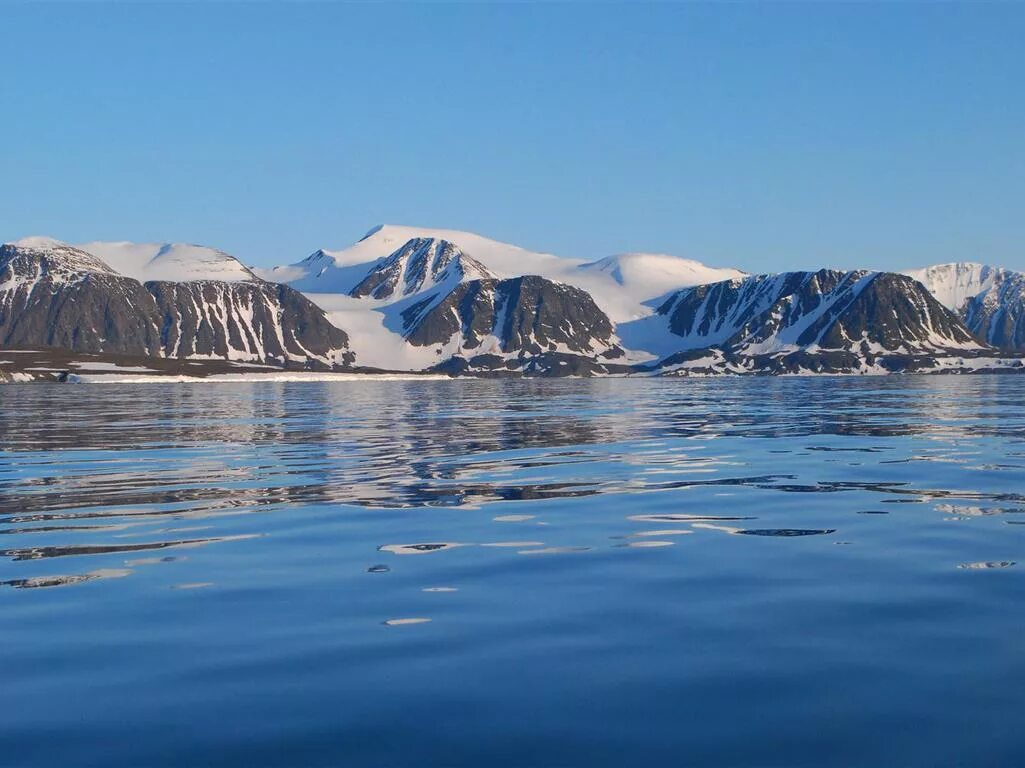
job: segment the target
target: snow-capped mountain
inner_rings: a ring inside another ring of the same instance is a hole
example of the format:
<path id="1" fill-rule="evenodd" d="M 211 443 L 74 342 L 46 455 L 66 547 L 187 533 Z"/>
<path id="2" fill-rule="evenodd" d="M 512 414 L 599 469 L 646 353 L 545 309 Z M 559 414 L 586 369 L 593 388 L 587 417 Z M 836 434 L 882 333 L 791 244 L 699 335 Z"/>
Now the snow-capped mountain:
<path id="1" fill-rule="evenodd" d="M 142 244 L 127 242 L 111 242 L 97 241 L 74 246 L 98 257 L 120 274 L 144 282 L 155 280 L 173 281 L 212 280 L 227 282 L 250 281 L 256 279 L 254 273 L 233 256 L 222 251 L 204 246 L 179 243 Z"/>
<path id="2" fill-rule="evenodd" d="M 265 279 L 288 283 L 297 289 L 310 294 L 350 294 L 361 281 L 386 261 L 409 249 L 421 248 L 424 241 L 443 242 L 458 250 L 464 261 L 473 265 L 461 279 L 468 280 L 487 277 L 502 279 L 527 275 L 536 275 L 586 290 L 602 310 L 617 322 L 650 315 L 653 309 L 648 302 L 678 288 L 742 276 L 739 270 L 708 267 L 699 262 L 668 255 L 635 253 L 613 256 L 597 261 L 561 257 L 546 253 L 535 252 L 468 232 L 388 225 L 375 228 L 350 248 L 334 251 L 321 249 L 294 265 L 254 271 Z"/>
<path id="3" fill-rule="evenodd" d="M 265 279 L 287 283 L 304 292 L 319 293 L 349 293 L 377 262 L 388 258 L 412 240 L 427 239 L 449 242 L 481 264 L 496 277 L 501 278 L 530 274 L 548 276 L 552 271 L 560 273 L 578 263 L 549 254 L 535 253 L 519 247 L 489 239 L 469 232 L 393 225 L 382 225 L 372 229 L 354 245 L 340 250 L 320 249 L 296 264 L 255 271 Z"/>
<path id="4" fill-rule="evenodd" d="M 0 246 L 0 346 L 48 346 L 80 351 L 198 359 L 220 359 L 330 367 L 352 363 L 346 334 L 328 323 L 323 311 L 290 287 L 259 281 L 141 281 L 121 274 L 98 256 L 49 238 L 31 238 Z"/>
<path id="5" fill-rule="evenodd" d="M 452 289 L 461 281 L 489 278 L 493 277 L 486 267 L 450 242 L 435 238 L 413 238 L 372 269 L 349 293 L 356 298 L 369 297 L 380 300 L 406 297 L 429 289 L 442 288 Z"/>
<path id="6" fill-rule="evenodd" d="M 940 265 L 906 274 L 828 270 L 749 276 L 737 270 L 661 254 L 627 253 L 591 261 L 535 252 L 465 232 L 382 225 L 343 251 L 319 250 L 294 265 L 269 269 L 248 268 L 223 251 L 201 246 L 97 242 L 80 248 L 47 238 L 30 238 L 0 248 L 0 346 L 42 346 L 163 359 L 215 360 L 320 368 L 359 366 L 389 370 L 504 375 L 533 374 L 875 372 L 922 370 L 1022 369 L 1021 357 L 994 348 L 1025 348 L 1025 274 L 977 264 Z"/>
<path id="7" fill-rule="evenodd" d="M 966 325 L 980 338 L 997 347 L 1016 350 L 1025 350 L 1025 274 L 1008 270 L 1002 270 L 1001 277 L 989 288 L 971 299 L 963 308 L 961 313 Z"/>
<path id="8" fill-rule="evenodd" d="M 926 286 L 941 303 L 960 314 L 966 325 L 978 338 L 998 347 L 1009 349 L 1025 349 L 1025 274 L 1003 268 L 975 263 L 963 262 L 937 265 L 906 273 Z"/>
<path id="9" fill-rule="evenodd" d="M 434 366 L 438 361 L 403 336 L 403 323 L 395 318 L 414 301 L 431 298 L 436 303 L 459 284 L 476 280 L 504 280 L 534 275 L 556 284 L 580 289 L 613 324 L 650 316 L 666 294 L 679 288 L 741 276 L 739 270 L 708 267 L 696 261 L 662 254 L 628 253 L 593 261 L 561 257 L 533 251 L 463 231 L 385 225 L 374 228 L 352 247 L 340 250 L 319 250 L 294 265 L 254 271 L 263 278 L 289 283 L 326 309 L 335 325 L 351 330 L 353 348 L 361 361 L 384 368 L 415 369 Z M 649 359 L 653 356 L 641 351 L 630 359 Z"/>
<path id="10" fill-rule="evenodd" d="M 989 349 L 974 338 L 954 312 L 941 305 L 921 284 L 905 275 L 881 272 L 821 270 L 756 276 L 685 289 L 672 295 L 657 309 L 666 333 L 663 350 L 676 348 L 663 362 L 665 366 L 695 359 L 691 352 L 714 353 L 743 365 L 809 367 L 809 356 L 823 369 L 852 371 L 873 366 L 877 359 L 921 356 L 976 355 Z"/>
<path id="11" fill-rule="evenodd" d="M 904 271 L 904 273 L 925 285 L 940 303 L 952 310 L 959 311 L 969 299 L 992 287 L 1004 270 L 983 264 L 968 262 L 959 262 L 935 265 L 920 269 Z"/>

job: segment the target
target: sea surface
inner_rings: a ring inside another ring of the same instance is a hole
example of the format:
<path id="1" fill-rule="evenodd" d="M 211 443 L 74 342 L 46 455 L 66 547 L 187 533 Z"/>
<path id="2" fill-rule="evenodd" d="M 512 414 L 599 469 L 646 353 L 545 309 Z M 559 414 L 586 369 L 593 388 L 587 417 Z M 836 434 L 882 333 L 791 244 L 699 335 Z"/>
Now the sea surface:
<path id="1" fill-rule="evenodd" d="M 0 766 L 22 766 L 289 766 L 1012 766 L 1025 759 L 1025 376 L 680 380 L 424 381 L 223 384 L 19 385 L 0 387 Z"/>

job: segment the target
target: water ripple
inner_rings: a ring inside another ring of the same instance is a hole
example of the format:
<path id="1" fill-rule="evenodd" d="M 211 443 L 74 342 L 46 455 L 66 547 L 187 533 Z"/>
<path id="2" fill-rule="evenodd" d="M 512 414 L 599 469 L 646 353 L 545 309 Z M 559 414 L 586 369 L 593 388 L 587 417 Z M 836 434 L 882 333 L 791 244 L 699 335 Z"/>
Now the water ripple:
<path id="1" fill-rule="evenodd" d="M 548 501 L 621 498 L 624 505 L 650 507 L 626 516 L 628 521 L 693 525 L 756 520 L 766 515 L 744 500 L 768 493 L 819 498 L 846 493 L 862 504 L 921 503 L 954 518 L 1015 515 L 1025 496 L 1009 479 L 1021 466 L 1007 459 L 1025 439 L 1016 383 L 982 377 L 956 383 L 944 380 L 713 382 L 394 382 L 220 387 L 153 385 L 110 388 L 12 387 L 0 389 L 0 536 L 11 542 L 0 554 L 12 562 L 100 556 L 238 542 L 257 537 L 306 509 L 473 509 L 498 504 L 530 509 L 488 515 L 496 522 L 547 527 L 537 514 Z M 731 530 L 747 536 L 788 537 L 834 533 L 832 516 L 820 516 L 815 527 L 802 525 L 804 516 L 778 524 Z M 383 552 L 422 553 L 465 546 L 456 542 L 395 544 L 384 541 Z M 553 542 L 525 553 L 577 551 L 597 546 L 595 538 L 582 542 Z M 659 498 L 704 499 L 704 509 L 661 510 Z M 706 498 L 725 489 L 746 494 L 735 504 Z M 90 570 L 52 583 L 80 583 L 98 578 Z M 607 531 L 612 536 L 672 535 L 666 528 L 651 532 Z M 181 538 L 168 533 L 209 529 L 202 538 Z M 167 521 L 203 521 L 203 526 L 166 528 Z M 858 462 L 836 463 L 841 455 L 859 456 Z M 861 515 L 885 514 L 881 509 L 859 509 Z M 996 439 L 1004 449 L 995 455 L 988 450 Z"/>

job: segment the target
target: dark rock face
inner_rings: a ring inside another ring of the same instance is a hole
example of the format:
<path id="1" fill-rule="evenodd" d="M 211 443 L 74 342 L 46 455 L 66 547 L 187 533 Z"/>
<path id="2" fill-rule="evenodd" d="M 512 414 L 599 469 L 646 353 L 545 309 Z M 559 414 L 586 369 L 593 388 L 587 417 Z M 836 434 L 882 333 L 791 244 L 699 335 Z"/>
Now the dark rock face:
<path id="1" fill-rule="evenodd" d="M 454 335 L 460 335 L 462 349 L 476 350 L 492 335 L 498 340 L 494 353 L 520 353 L 534 355 L 562 350 L 583 355 L 593 355 L 607 352 L 614 356 L 621 352 L 615 345 L 613 324 L 585 291 L 536 276 L 526 276 L 505 280 L 476 280 L 459 284 L 444 297 L 433 295 L 409 307 L 402 313 L 404 333 L 410 343 L 420 346 L 448 343 Z"/>
<path id="2" fill-rule="evenodd" d="M 1025 350 L 1025 274 L 1008 270 L 1001 270 L 993 287 L 969 299 L 961 309 L 961 314 L 967 327 L 981 339 L 994 346 L 1005 349 Z"/>
<path id="3" fill-rule="evenodd" d="M 321 310 L 298 292 L 284 285 L 261 282 L 151 282 L 144 285 L 154 298 L 160 319 L 162 353 L 168 357 L 212 357 L 228 359 L 303 360 L 350 365 L 353 360 L 352 354 L 344 351 L 348 346 L 348 336 L 329 323 Z"/>
<path id="4" fill-rule="evenodd" d="M 0 248 L 0 346 L 28 347 L 34 345 L 64 348 L 79 351 L 108 351 L 114 353 L 160 355 L 160 334 L 153 297 L 136 281 L 119 275 L 95 257 L 69 247 L 34 250 L 5 245 Z"/>
<path id="5" fill-rule="evenodd" d="M 836 312 L 836 320 L 828 327 L 824 327 L 820 345 L 829 349 L 842 349 L 847 339 L 861 338 L 891 351 L 903 348 L 910 350 L 959 349 L 965 346 L 979 346 L 978 341 L 955 314 L 939 303 L 926 289 L 909 277 L 893 273 L 877 273 L 862 292 L 845 308 Z"/>
<path id="6" fill-rule="evenodd" d="M 318 307 L 290 287 L 259 281 L 233 283 L 212 281 L 178 283 L 158 282 L 143 284 L 115 273 L 111 268 L 88 253 L 66 246 L 27 248 L 7 245 L 0 248 L 0 346 L 30 347 L 35 345 L 81 351 L 178 358 L 205 357 L 277 363 L 300 363 L 315 367 L 347 366 L 353 362 L 345 333 L 331 325 Z"/>
<path id="7" fill-rule="evenodd" d="M 923 286 L 907 276 L 890 273 L 819 271 L 757 276 L 684 289 L 671 296 L 657 311 L 668 317 L 670 330 L 681 337 L 681 351 L 716 347 L 732 355 L 787 354 L 802 351 L 845 351 L 860 356 L 893 353 L 916 353 L 971 350 L 983 348 L 954 313 L 942 306 Z"/>
<path id="8" fill-rule="evenodd" d="M 411 295 L 436 285 L 447 284 L 451 285 L 468 278 L 492 278 L 492 274 L 479 262 L 448 241 L 434 238 L 415 238 L 410 240 L 372 269 L 362 281 L 353 288 L 349 295 L 356 297 L 370 297 L 378 299 L 398 298 Z"/>

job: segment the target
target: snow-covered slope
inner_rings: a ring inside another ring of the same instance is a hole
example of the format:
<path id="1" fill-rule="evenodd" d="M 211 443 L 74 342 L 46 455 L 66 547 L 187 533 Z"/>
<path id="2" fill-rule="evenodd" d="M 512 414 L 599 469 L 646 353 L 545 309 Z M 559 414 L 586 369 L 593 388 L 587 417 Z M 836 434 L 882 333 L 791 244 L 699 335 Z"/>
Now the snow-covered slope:
<path id="1" fill-rule="evenodd" d="M 960 310 L 967 300 L 990 288 L 1003 270 L 999 268 L 972 262 L 959 262 L 935 265 L 920 269 L 904 271 L 904 273 L 925 285 L 941 304 L 953 310 Z"/>
<path id="2" fill-rule="evenodd" d="M 42 236 L 32 236 L 2 245 L 7 249 L 8 261 L 16 257 L 44 266 L 51 280 L 60 281 L 77 281 L 89 273 L 120 274 L 100 257 L 53 238 Z"/>
<path id="3" fill-rule="evenodd" d="M 937 265 L 906 273 L 926 286 L 941 303 L 959 313 L 968 328 L 981 339 L 992 345 L 1009 349 L 1025 349 L 1025 274 L 1008 269 L 975 263 L 963 262 Z"/>
<path id="4" fill-rule="evenodd" d="M 391 225 L 383 225 L 372 230 L 361 240 L 349 248 L 337 251 L 319 250 L 296 264 L 255 272 L 265 279 L 285 282 L 304 292 L 317 294 L 350 293 L 373 271 L 408 248 L 428 240 L 448 243 L 488 275 L 474 273 L 480 270 L 468 269 L 461 279 L 468 280 L 486 277 L 501 279 L 532 275 L 581 288 L 589 293 L 600 308 L 615 322 L 647 316 L 653 311 L 650 301 L 683 287 L 726 279 L 742 275 L 738 270 L 707 267 L 699 262 L 667 255 L 637 253 L 614 256 L 593 262 L 536 252 L 467 232 Z"/>
<path id="5" fill-rule="evenodd" d="M 599 303 L 610 315 L 621 321 L 650 315 L 650 302 L 678 289 L 742 277 L 746 274 L 736 269 L 710 267 L 700 262 L 671 255 L 646 253 L 628 253 L 608 257 L 594 262 L 579 264 L 572 273 L 565 274 L 562 279 L 601 297 Z"/>
<path id="6" fill-rule="evenodd" d="M 74 246 L 79 249 L 95 255 L 104 261 L 119 273 L 143 282 L 154 280 L 182 282 L 196 280 L 213 280 L 225 282 L 252 281 L 255 277 L 254 273 L 233 256 L 217 249 L 203 246 L 179 243 L 142 244 L 129 242 L 109 242 L 97 241 Z"/>

